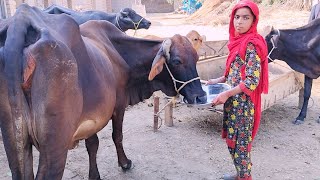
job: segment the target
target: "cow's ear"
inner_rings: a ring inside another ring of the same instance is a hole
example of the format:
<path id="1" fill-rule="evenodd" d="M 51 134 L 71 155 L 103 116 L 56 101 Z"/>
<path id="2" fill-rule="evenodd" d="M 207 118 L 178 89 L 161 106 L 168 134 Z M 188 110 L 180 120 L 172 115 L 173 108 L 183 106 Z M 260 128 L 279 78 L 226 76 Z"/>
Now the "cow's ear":
<path id="1" fill-rule="evenodd" d="M 272 41 L 273 41 L 275 47 L 277 47 L 278 42 L 280 37 L 279 30 L 278 31 L 278 32 L 272 35 L 271 40 Z M 272 31 L 276 31 L 278 30 L 274 30 Z"/>
<path id="2" fill-rule="evenodd" d="M 129 13 L 130 12 L 126 12 L 122 10 L 120 11 L 122 12 L 120 12 L 123 17 L 127 17 Z"/>
<path id="3" fill-rule="evenodd" d="M 272 25 L 271 27 L 271 31 L 274 31 L 274 27 Z"/>
<path id="4" fill-rule="evenodd" d="M 163 69 L 163 66 L 166 60 L 164 56 L 159 54 L 158 54 L 154 60 L 152 65 L 151 70 L 149 74 L 148 80 L 150 81 L 154 79 L 154 77 L 160 73 Z"/>
<path id="5" fill-rule="evenodd" d="M 163 69 L 163 64 L 170 59 L 170 48 L 172 43 L 171 39 L 168 39 L 164 40 L 156 56 L 153 61 L 150 73 L 148 78 L 150 81 L 154 79 L 154 77 L 160 73 Z"/>

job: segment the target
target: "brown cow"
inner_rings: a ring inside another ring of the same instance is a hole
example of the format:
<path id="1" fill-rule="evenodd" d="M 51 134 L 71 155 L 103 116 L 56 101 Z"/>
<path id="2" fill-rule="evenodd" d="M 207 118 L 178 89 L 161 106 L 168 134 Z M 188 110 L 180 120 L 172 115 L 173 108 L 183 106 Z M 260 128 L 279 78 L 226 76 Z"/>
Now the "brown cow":
<path id="1" fill-rule="evenodd" d="M 186 37 L 189 39 L 192 44 L 193 48 L 198 52 L 199 52 L 199 50 L 203 44 L 203 43 L 206 39 L 207 38 L 203 35 L 201 36 L 197 31 L 193 30 L 192 30 L 188 33 L 187 33 Z M 146 35 L 148 36 L 144 36 L 143 38 L 156 40 L 163 40 L 167 38 L 164 38 L 153 35 Z"/>
<path id="2" fill-rule="evenodd" d="M 126 157 L 122 143 L 123 138 L 122 127 L 125 108 L 129 105 L 133 105 L 151 96 L 154 91 L 161 90 L 167 95 L 172 96 L 181 93 L 188 103 L 206 103 L 205 93 L 202 89 L 196 69 L 197 54 L 186 37 L 176 35 L 163 42 L 129 37 L 107 21 L 90 21 L 80 26 L 71 18 L 66 15 L 48 15 L 37 8 L 22 4 L 17 10 L 15 15 L 0 25 L 0 125 L 6 152 L 13 179 L 34 179 L 33 169 L 32 146 L 36 147 L 40 154 L 36 179 L 62 179 L 68 150 L 74 147 L 79 140 L 85 140 L 90 162 L 89 179 L 100 179 L 99 173 L 96 162 L 96 154 L 98 149 L 99 141 L 96 133 L 102 129 L 112 119 L 112 137 L 116 147 L 119 165 L 125 170 L 132 168 L 132 162 Z M 177 80 L 185 83 L 180 84 Z"/>
<path id="3" fill-rule="evenodd" d="M 193 30 L 191 30 L 186 36 L 190 42 L 191 42 L 193 47 L 197 52 L 198 54 L 200 49 L 203 44 L 203 43 L 206 39 L 205 35 L 203 35 L 201 36 L 197 31 Z M 167 38 L 163 38 L 153 35 L 148 35 L 143 37 L 143 38 L 157 40 L 163 40 Z M 174 107 L 176 106 L 177 100 L 178 97 L 173 97 L 174 99 L 172 101 Z M 153 106 L 153 102 L 149 100 L 147 100 L 146 103 L 147 103 L 149 107 L 151 107 Z M 159 96 L 163 93 L 154 92 L 156 93 L 153 95 Z"/>

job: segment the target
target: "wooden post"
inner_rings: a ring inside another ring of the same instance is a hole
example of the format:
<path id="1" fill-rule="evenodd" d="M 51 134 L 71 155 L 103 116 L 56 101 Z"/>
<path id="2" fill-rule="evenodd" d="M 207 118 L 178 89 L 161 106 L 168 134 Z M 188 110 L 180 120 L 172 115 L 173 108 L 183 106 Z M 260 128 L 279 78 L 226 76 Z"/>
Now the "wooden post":
<path id="1" fill-rule="evenodd" d="M 172 100 L 165 108 L 165 125 L 169 127 L 173 126 L 173 107 Z"/>
<path id="2" fill-rule="evenodd" d="M 159 112 L 159 98 L 158 96 L 154 96 L 154 132 L 157 132 L 158 128 L 158 116 L 155 115 Z"/>

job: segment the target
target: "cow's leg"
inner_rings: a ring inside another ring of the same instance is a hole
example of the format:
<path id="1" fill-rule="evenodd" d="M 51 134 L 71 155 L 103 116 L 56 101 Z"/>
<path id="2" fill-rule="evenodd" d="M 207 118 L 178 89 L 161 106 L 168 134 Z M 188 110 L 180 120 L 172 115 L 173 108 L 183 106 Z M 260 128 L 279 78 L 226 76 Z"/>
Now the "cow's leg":
<path id="1" fill-rule="evenodd" d="M 11 141 L 12 141 L 7 135 L 7 131 L 4 129 L 1 130 L 2 133 L 3 141 L 8 160 L 12 175 L 12 179 L 34 179 L 33 168 L 32 144 L 28 141 L 25 143 L 25 147 L 23 149 L 23 161 L 22 168 L 23 166 L 22 173 L 19 167 L 19 162 L 17 154 L 18 154 L 16 147 L 15 149 L 16 143 L 15 145 L 15 140 L 13 140 L 13 147 Z"/>
<path id="2" fill-rule="evenodd" d="M 310 78 L 306 76 L 305 75 L 304 90 L 304 96 L 303 96 L 304 98 L 302 107 L 298 117 L 292 122 L 297 125 L 298 125 L 303 123 L 305 118 L 306 118 L 307 112 L 308 102 L 311 95 L 312 84 L 313 80 Z"/>
<path id="3" fill-rule="evenodd" d="M 14 122 L 11 113 L 9 104 L 7 90 L 4 86 L 0 86 L 0 93 L 1 91 L 0 100 L 1 98 L 0 105 L 0 125 L 2 136 L 3 142 L 5 149 L 8 161 L 12 176 L 12 179 L 34 179 L 33 168 L 32 146 L 29 140 L 28 134 L 26 130 L 27 128 L 26 124 L 22 124 L 18 131 L 21 133 L 21 137 L 23 141 L 17 142 L 17 135 L 18 133 Z M 4 83 L 3 79 L 4 75 L 0 72 L 0 84 Z"/>
<path id="4" fill-rule="evenodd" d="M 59 147 L 62 144 L 60 140 L 55 137 L 51 137 L 51 141 L 50 138 L 46 138 L 48 142 L 46 143 L 48 144 L 43 145 L 45 143 L 39 143 L 44 146 L 40 146 L 39 152 L 40 152 L 39 162 L 38 169 L 36 177 L 37 180 L 42 180 L 46 179 L 51 180 L 62 179 L 63 174 L 66 162 L 68 149 Z"/>
<path id="5" fill-rule="evenodd" d="M 123 149 L 123 142 L 122 144 L 123 136 L 123 130 L 122 132 L 123 124 L 124 110 L 125 108 L 116 108 L 119 109 L 124 109 L 116 111 L 112 117 L 112 125 L 113 129 L 112 136 L 114 143 L 115 144 L 117 153 L 119 166 L 121 166 L 124 171 L 129 170 L 132 166 L 132 161 L 127 158 Z"/>
<path id="6" fill-rule="evenodd" d="M 28 140 L 27 139 L 27 144 L 25 145 L 24 158 L 25 156 L 24 163 L 25 171 L 24 173 L 25 179 L 34 179 L 33 166 L 33 160 L 32 145 L 30 141 Z"/>
<path id="7" fill-rule="evenodd" d="M 16 146 L 15 132 L 14 131 L 15 129 L 12 120 L 9 105 L 8 99 L 4 98 L 3 97 L 1 102 L 0 100 L 0 126 L 2 135 L 3 143 L 6 153 L 8 161 L 9 166 L 12 174 L 12 179 L 23 179 L 23 176 L 18 157 L 18 152 Z M 5 92 L 3 86 L 0 86 L 0 89 L 2 93 L 0 94 L 1 98 Z M 1 73 L 0 75 L 0 83 L 3 83 L 1 78 L 4 77 Z"/>
<path id="8" fill-rule="evenodd" d="M 92 180 L 100 180 L 100 176 L 97 165 L 96 158 L 97 152 L 99 145 L 99 140 L 97 134 L 92 135 L 92 136 L 85 140 L 86 146 L 89 156 L 89 179 Z"/>
<path id="9" fill-rule="evenodd" d="M 30 57 L 36 59 L 37 64 L 32 81 L 31 93 L 34 119 L 33 127 L 37 141 L 39 145 L 39 164 L 36 179 L 43 180 L 57 180 L 62 179 L 67 157 L 68 150 L 74 145 L 73 139 L 73 135 L 77 128 L 81 114 L 83 102 L 82 93 L 79 86 L 76 62 L 72 55 L 63 44 L 56 41 L 43 41 L 39 40 L 40 42 L 34 46 L 30 53 Z"/>

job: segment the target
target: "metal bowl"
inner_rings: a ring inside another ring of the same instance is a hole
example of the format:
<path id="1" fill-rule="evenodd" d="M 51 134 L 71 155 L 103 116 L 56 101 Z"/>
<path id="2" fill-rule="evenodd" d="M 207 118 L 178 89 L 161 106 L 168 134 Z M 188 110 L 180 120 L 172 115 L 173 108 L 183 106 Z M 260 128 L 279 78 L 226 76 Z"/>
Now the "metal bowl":
<path id="1" fill-rule="evenodd" d="M 207 108 L 212 107 L 212 102 L 215 97 L 220 93 L 228 90 L 231 89 L 231 86 L 225 83 L 216 83 L 218 84 L 208 85 L 202 85 L 202 89 L 206 92 L 207 96 L 207 102 L 203 104 L 192 104 L 193 107 Z"/>

